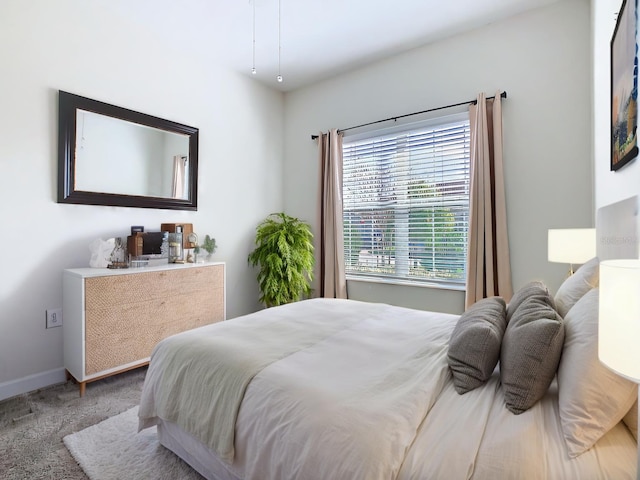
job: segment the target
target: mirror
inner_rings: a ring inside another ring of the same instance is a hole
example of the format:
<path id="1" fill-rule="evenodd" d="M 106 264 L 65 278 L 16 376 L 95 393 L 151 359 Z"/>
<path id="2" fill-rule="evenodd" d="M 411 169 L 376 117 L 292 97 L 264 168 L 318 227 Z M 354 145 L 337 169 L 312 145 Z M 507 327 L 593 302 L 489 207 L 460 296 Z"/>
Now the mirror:
<path id="1" fill-rule="evenodd" d="M 197 185 L 198 129 L 159 118 L 65 92 L 59 90 L 58 202 L 80 204 L 190 210 L 197 210 Z"/>

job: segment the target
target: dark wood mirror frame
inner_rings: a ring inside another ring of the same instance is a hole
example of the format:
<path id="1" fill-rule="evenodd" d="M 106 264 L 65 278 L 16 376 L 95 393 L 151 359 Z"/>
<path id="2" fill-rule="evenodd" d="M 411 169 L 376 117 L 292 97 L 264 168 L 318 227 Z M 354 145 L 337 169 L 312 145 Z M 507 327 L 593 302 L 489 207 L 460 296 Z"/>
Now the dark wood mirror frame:
<path id="1" fill-rule="evenodd" d="M 198 130 L 192 127 L 73 94 L 59 90 L 58 135 L 58 188 L 57 203 L 64 203 L 165 209 L 188 210 L 197 210 Z M 189 195 L 187 200 L 181 199 L 83 191 L 75 190 L 76 117 L 79 109 L 175 133 L 187 135 L 189 139 Z"/>

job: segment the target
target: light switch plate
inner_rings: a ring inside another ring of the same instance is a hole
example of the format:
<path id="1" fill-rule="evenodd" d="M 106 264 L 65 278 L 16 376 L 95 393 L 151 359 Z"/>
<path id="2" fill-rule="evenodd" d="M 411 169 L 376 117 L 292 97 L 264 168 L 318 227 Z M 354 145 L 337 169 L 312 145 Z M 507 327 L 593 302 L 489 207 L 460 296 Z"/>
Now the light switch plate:
<path id="1" fill-rule="evenodd" d="M 62 310 L 61 308 L 56 308 L 54 309 L 50 309 L 46 310 L 46 328 L 52 328 L 62 326 L 63 323 Z"/>

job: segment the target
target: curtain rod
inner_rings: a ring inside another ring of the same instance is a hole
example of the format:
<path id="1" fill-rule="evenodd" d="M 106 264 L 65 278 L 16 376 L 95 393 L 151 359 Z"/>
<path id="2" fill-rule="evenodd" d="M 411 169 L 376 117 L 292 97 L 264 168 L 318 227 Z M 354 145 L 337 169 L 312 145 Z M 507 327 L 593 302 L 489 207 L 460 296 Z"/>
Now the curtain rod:
<path id="1" fill-rule="evenodd" d="M 474 100 L 476 99 L 468 101 L 434 108 L 412 113 L 388 118 L 367 123 L 338 130 L 338 134 L 339 133 L 358 128 L 375 124 L 393 120 L 393 121 L 397 121 L 398 119 L 421 114 L 440 110 L 465 105 L 472 104 L 476 104 L 478 100 Z M 506 99 L 507 97 L 507 92 L 503 91 L 500 95 L 500 97 Z M 314 140 L 318 138 L 318 135 L 311 135 L 311 139 Z M 486 97 L 487 100 L 496 98 L 492 96 L 490 97 Z"/>

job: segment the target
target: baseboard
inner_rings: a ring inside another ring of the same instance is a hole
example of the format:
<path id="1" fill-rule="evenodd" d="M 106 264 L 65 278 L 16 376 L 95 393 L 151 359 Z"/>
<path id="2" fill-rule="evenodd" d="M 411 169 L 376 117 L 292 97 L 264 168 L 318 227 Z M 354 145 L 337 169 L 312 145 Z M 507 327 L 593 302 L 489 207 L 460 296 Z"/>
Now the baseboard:
<path id="1" fill-rule="evenodd" d="M 38 389 L 66 382 L 66 376 L 64 367 L 43 372 L 7 382 L 0 383 L 0 401 L 19 395 L 31 392 Z"/>

